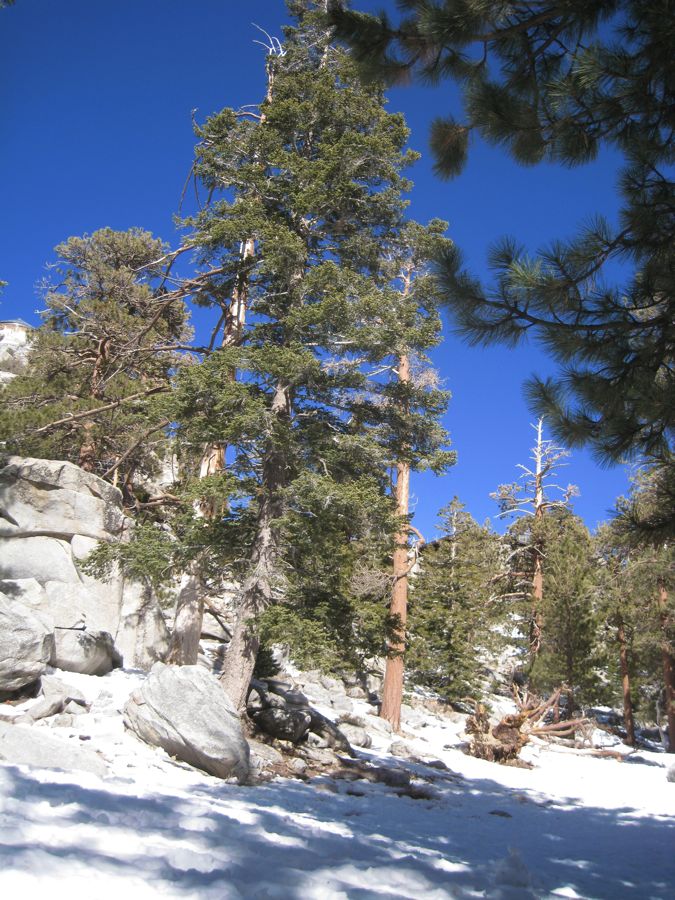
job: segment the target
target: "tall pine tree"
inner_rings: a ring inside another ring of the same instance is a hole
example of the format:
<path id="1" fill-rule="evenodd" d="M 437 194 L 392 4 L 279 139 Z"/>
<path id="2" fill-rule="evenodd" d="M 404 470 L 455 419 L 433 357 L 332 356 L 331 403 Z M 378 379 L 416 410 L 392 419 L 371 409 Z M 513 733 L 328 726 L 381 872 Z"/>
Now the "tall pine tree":
<path id="1" fill-rule="evenodd" d="M 416 156 L 404 150 L 408 132 L 401 117 L 385 113 L 381 86 L 360 84 L 349 56 L 331 45 L 320 10 L 311 2 L 290 2 L 297 25 L 286 30 L 284 47 L 269 60 L 274 88 L 259 110 L 265 121 L 224 109 L 201 126 L 195 172 L 214 194 L 211 204 L 190 222 L 200 265 L 216 273 L 209 288 L 212 294 L 233 292 L 245 264 L 249 317 L 239 343 L 226 344 L 179 378 L 172 408 L 182 442 L 195 447 L 220 441 L 231 449 L 223 479 L 231 500 L 214 529 L 234 535 L 242 551 L 234 568 L 241 580 L 235 624 L 222 683 L 237 705 L 244 703 L 260 640 L 260 621 L 265 610 L 286 594 L 291 578 L 292 552 L 286 536 L 288 517 L 312 530 L 328 512 L 341 520 L 346 541 L 391 512 L 384 475 L 391 458 L 379 437 L 384 407 L 369 398 L 379 390 L 370 377 L 397 344 L 396 332 L 406 326 L 388 313 L 391 275 L 382 269 L 382 249 L 401 232 L 405 182 L 400 173 Z M 437 449 L 422 430 L 406 436 L 411 453 L 424 455 Z M 240 248 L 243 240 L 254 240 L 256 252 L 243 259 Z"/>

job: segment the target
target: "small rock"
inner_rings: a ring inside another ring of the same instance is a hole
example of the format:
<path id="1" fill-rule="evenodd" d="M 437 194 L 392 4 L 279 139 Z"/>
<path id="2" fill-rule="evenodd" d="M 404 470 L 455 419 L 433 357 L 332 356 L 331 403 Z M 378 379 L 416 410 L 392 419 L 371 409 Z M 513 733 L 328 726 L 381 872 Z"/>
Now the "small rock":
<path id="1" fill-rule="evenodd" d="M 338 725 L 349 724 L 361 728 L 367 728 L 367 723 L 365 717 L 357 715 L 353 713 L 346 713 L 348 714 L 341 715 L 338 721 Z"/>
<path id="2" fill-rule="evenodd" d="M 323 749 L 328 748 L 329 745 L 327 740 L 323 737 L 313 732 L 309 732 L 306 737 L 306 741 L 307 745 L 314 747 L 318 749 Z"/>
<path id="3" fill-rule="evenodd" d="M 397 788 L 410 786 L 411 777 L 409 773 L 401 769 L 381 766 L 377 766 L 372 769 L 375 781 L 386 784 L 388 786 Z"/>
<path id="4" fill-rule="evenodd" d="M 42 691 L 45 696 L 60 695 L 64 697 L 66 702 L 73 701 L 83 706 L 87 706 L 87 702 L 83 693 L 78 689 L 67 684 L 59 678 L 53 675 L 43 675 L 41 681 Z"/>
<path id="5" fill-rule="evenodd" d="M 315 764 L 323 766 L 332 766 L 337 764 L 337 756 L 329 749 L 322 749 L 311 747 L 304 745 L 300 751 L 304 758 Z"/>
<path id="6" fill-rule="evenodd" d="M 392 732 L 392 726 L 387 720 L 375 715 L 369 715 L 367 719 L 367 727 L 368 729 L 377 731 L 385 735 L 390 735 Z"/>
<path id="7" fill-rule="evenodd" d="M 392 743 L 389 749 L 390 754 L 399 758 L 408 759 L 412 758 L 414 754 L 409 745 L 402 741 L 398 740 Z"/>
<path id="8" fill-rule="evenodd" d="M 355 699 L 368 699 L 368 695 L 364 689 L 364 688 L 359 685 L 351 685 L 346 687 L 346 694 L 348 698 Z"/>
<path id="9" fill-rule="evenodd" d="M 668 782 L 675 783 L 675 764 L 672 764 L 667 771 L 666 778 Z"/>
<path id="10" fill-rule="evenodd" d="M 63 711 L 68 714 L 76 716 L 86 714 L 87 711 L 86 708 L 76 701 L 72 700 L 66 704 Z"/>
<path id="11" fill-rule="evenodd" d="M 288 764 L 289 769 L 297 774 L 304 774 L 307 768 L 307 764 L 304 760 L 299 757 L 292 758 Z"/>
<path id="12" fill-rule="evenodd" d="M 72 728 L 75 723 L 75 716 L 68 713 L 62 713 L 50 719 L 49 724 L 53 727 L 67 727 Z"/>
<path id="13" fill-rule="evenodd" d="M 54 715 L 64 710 L 65 702 L 65 695 L 54 692 L 50 695 L 41 697 L 36 703 L 31 706 L 26 715 L 34 721 Z"/>
<path id="14" fill-rule="evenodd" d="M 341 730 L 352 746 L 363 748 L 368 748 L 372 746 L 372 738 L 364 728 L 349 723 L 341 724 Z"/>

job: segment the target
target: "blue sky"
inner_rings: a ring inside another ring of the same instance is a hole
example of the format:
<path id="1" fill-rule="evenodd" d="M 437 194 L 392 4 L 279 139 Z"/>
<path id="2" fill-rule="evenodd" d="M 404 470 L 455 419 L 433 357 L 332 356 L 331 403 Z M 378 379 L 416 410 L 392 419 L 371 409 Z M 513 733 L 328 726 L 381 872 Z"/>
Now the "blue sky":
<path id="1" fill-rule="evenodd" d="M 17 0 L 16 6 L 0 11 L 0 211 L 0 279 L 10 282 L 0 300 L 0 320 L 19 316 L 35 324 L 41 303 L 36 289 L 57 242 L 107 226 L 117 229 L 141 226 L 177 247 L 179 238 L 173 220 L 193 153 L 192 113 L 200 121 L 222 107 L 258 102 L 264 90 L 264 49 L 254 41 L 264 39 L 253 23 L 278 36 L 287 14 L 282 0 L 76 0 Z M 410 144 L 424 155 L 412 171 L 411 216 L 423 222 L 436 215 L 450 222 L 449 236 L 461 247 L 473 272 L 483 275 L 488 244 L 509 233 L 533 251 L 553 239 L 572 235 L 577 226 L 599 211 L 612 218 L 618 209 L 614 189 L 618 159 L 607 153 L 591 165 L 571 170 L 556 166 L 518 167 L 500 150 L 475 142 L 465 174 L 449 183 L 433 177 L 427 145 L 428 124 L 436 114 L 459 109 L 457 91 L 449 83 L 433 89 L 417 87 L 390 91 L 390 109 L 403 111 L 412 131 Z M 413 486 L 417 527 L 432 537 L 437 510 L 457 494 L 479 522 L 498 511 L 488 493 L 517 477 L 516 463 L 526 462 L 533 439 L 532 416 L 522 397 L 522 383 L 529 374 L 554 372 L 551 362 L 535 347 L 471 349 L 453 335 L 449 324 L 445 339 L 433 358 L 452 396 L 446 423 L 460 459 L 446 477 L 415 476 Z M 600 469 L 586 452 L 575 451 L 560 479 L 578 484 L 582 493 L 574 507 L 591 528 L 607 517 L 616 497 L 628 487 L 623 468 Z M 357 9 L 378 9 L 388 3 L 356 0 Z"/>

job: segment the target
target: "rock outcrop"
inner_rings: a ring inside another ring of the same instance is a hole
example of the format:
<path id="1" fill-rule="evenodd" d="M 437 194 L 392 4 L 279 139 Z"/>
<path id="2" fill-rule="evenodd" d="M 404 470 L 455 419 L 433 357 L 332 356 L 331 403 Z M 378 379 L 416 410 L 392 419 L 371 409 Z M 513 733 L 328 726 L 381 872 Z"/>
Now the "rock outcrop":
<path id="1" fill-rule="evenodd" d="M 53 631 L 27 607 L 0 593 L 0 696 L 13 692 L 37 680 L 45 671 L 54 651 Z"/>
<path id="2" fill-rule="evenodd" d="M 173 756 L 208 773 L 223 778 L 235 777 L 242 782 L 249 774 L 249 751 L 238 714 L 216 678 L 199 666 L 170 667 L 157 662 L 140 689 L 133 693 L 125 708 L 124 715 L 125 725 L 146 743 L 160 747 Z"/>
<path id="3" fill-rule="evenodd" d="M 56 629 L 54 636 L 54 651 L 51 661 L 52 666 L 62 670 L 89 675 L 103 676 L 121 664 L 121 658 L 114 645 L 111 635 L 107 632 L 90 632 L 85 630 L 69 629 Z"/>
<path id="4" fill-rule="evenodd" d="M 53 629 L 83 628 L 89 632 L 106 632 L 111 635 L 126 667 L 149 669 L 168 649 L 168 633 L 158 601 L 147 587 L 116 574 L 104 582 L 84 573 L 82 562 L 100 541 L 114 542 L 128 539 L 131 523 L 123 514 L 121 493 L 103 480 L 68 462 L 15 457 L 7 457 L 0 466 L 0 592 L 28 607 Z"/>

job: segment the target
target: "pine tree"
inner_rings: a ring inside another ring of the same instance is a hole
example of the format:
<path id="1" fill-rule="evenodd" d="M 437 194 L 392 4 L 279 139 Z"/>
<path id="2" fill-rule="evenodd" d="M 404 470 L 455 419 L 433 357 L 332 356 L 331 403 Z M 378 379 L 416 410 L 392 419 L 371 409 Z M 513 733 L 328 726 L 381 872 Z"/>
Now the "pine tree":
<path id="1" fill-rule="evenodd" d="M 392 633 L 389 641 L 382 695 L 381 716 L 390 722 L 395 732 L 399 730 L 403 687 L 409 576 L 411 568 L 409 538 L 416 530 L 410 525 L 409 512 L 411 472 L 428 467 L 440 474 L 454 462 L 454 455 L 442 449 L 448 438 L 437 422 L 447 403 L 447 394 L 438 389 L 436 376 L 424 353 L 440 339 L 439 295 L 436 281 L 429 271 L 430 261 L 450 242 L 443 236 L 448 224 L 439 220 L 431 223 L 425 228 L 414 222 L 408 222 L 387 249 L 387 257 L 384 268 L 394 290 L 388 304 L 389 323 L 384 333 L 392 338 L 392 347 L 382 349 L 390 358 L 391 375 L 382 392 L 383 410 L 387 420 L 380 425 L 380 437 L 390 454 L 390 464 L 395 471 L 393 489 L 398 525 L 393 552 L 393 580 L 389 610 Z"/>
<path id="2" fill-rule="evenodd" d="M 45 308 L 42 326 L 33 333 L 26 371 L 13 380 L 3 393 L 2 434 L 8 450 L 25 455 L 67 459 L 123 487 L 127 503 L 134 503 L 135 481 L 153 473 L 166 441 L 166 429 L 170 422 L 157 399 L 169 390 L 173 371 L 180 362 L 177 350 L 189 337 L 181 292 L 167 292 L 163 286 L 162 265 L 166 247 L 148 233 L 136 228 L 124 233 L 105 228 L 81 239 L 73 237 L 56 248 L 58 258 L 51 280 L 45 285 Z"/>
<path id="3" fill-rule="evenodd" d="M 275 87 L 254 117 L 224 109 L 201 126 L 195 174 L 213 194 L 212 203 L 189 223 L 200 264 L 213 274 L 205 293 L 230 297 L 245 264 L 249 316 L 239 342 L 224 345 L 181 374 L 174 396 L 172 418 L 179 423 L 179 439 L 190 448 L 218 442 L 228 445 L 231 458 L 220 480 L 229 500 L 222 517 L 207 527 L 214 535 L 228 533 L 241 550 L 233 571 L 241 579 L 236 622 L 227 655 L 223 685 L 238 706 L 244 702 L 260 641 L 260 622 L 265 611 L 286 595 L 293 578 L 290 566 L 300 562 L 286 539 L 287 529 L 302 522 L 314 534 L 327 514 L 342 520 L 342 531 L 348 541 L 373 529 L 392 511 L 384 476 L 391 457 L 379 437 L 386 405 L 370 399 L 379 389 L 369 374 L 395 346 L 403 324 L 386 312 L 391 295 L 390 278 L 382 269 L 382 249 L 401 232 L 405 182 L 400 173 L 416 156 L 403 148 L 408 135 L 402 117 L 385 113 L 381 87 L 361 85 L 347 55 L 331 46 L 320 13 L 312 2 L 289 3 L 298 25 L 287 29 L 285 45 L 268 60 Z M 429 438 L 421 429 L 406 438 L 412 453 L 425 453 Z M 255 252 L 244 259 L 239 249 L 243 240 L 255 241 Z"/>
<path id="4" fill-rule="evenodd" d="M 545 160 L 576 166 L 594 158 L 603 144 L 616 148 L 626 161 L 618 182 L 622 208 L 616 227 L 599 217 L 569 241 L 558 241 L 531 257 L 511 238 L 495 248 L 489 257 L 495 274 L 494 285 L 486 289 L 462 267 L 461 253 L 454 246 L 441 262 L 446 295 L 462 331 L 472 343 L 517 342 L 526 334 L 537 337 L 562 365 L 559 378 L 533 379 L 526 387 L 535 409 L 549 420 L 554 435 L 570 446 L 589 442 L 602 460 L 616 462 L 632 454 L 663 466 L 672 489 L 664 492 L 659 523 L 673 533 L 675 514 L 673 498 L 674 356 L 675 332 L 673 141 L 675 99 L 672 78 L 675 37 L 672 0 L 608 0 L 506 4 L 498 0 L 446 3 L 439 0 L 403 0 L 401 22 L 346 11 L 342 3 L 333 3 L 331 17 L 340 36 L 348 40 L 365 67 L 395 82 L 417 76 L 423 80 L 454 79 L 462 91 L 467 122 L 446 118 L 435 121 L 430 138 L 441 177 L 453 176 L 463 169 L 473 131 L 492 143 L 502 145 L 519 162 L 528 165 Z M 618 261 L 633 267 L 632 273 L 622 285 L 602 276 Z"/>
<path id="5" fill-rule="evenodd" d="M 598 622 L 594 606 L 595 586 L 595 563 L 591 536 L 582 521 L 564 509 L 549 513 L 543 522 L 546 574 L 546 588 L 542 605 L 542 616 L 546 626 L 542 629 L 540 649 L 530 669 L 529 681 L 534 690 L 547 692 L 561 685 L 565 686 L 571 709 L 579 705 L 601 699 L 600 664 Z"/>
<path id="6" fill-rule="evenodd" d="M 638 472 L 628 498 L 620 498 L 617 504 L 617 515 L 612 524 L 618 545 L 629 545 L 632 558 L 640 562 L 641 588 L 656 606 L 658 636 L 654 643 L 659 645 L 662 666 L 664 703 L 671 750 L 675 750 L 675 614 L 673 610 L 673 577 L 675 573 L 675 556 L 669 536 L 668 507 L 664 500 L 671 490 L 671 472 L 667 466 L 657 465 Z"/>
<path id="7" fill-rule="evenodd" d="M 499 538 L 488 527 L 478 525 L 455 497 L 439 514 L 441 537 L 423 548 L 420 559 L 419 574 L 413 579 L 410 624 L 411 637 L 408 658 L 411 680 L 434 690 L 448 700 L 459 701 L 467 697 L 479 698 L 482 690 L 482 670 L 481 651 L 492 648 L 495 639 L 490 629 L 496 617 L 492 593 L 493 576 L 499 567 Z"/>

